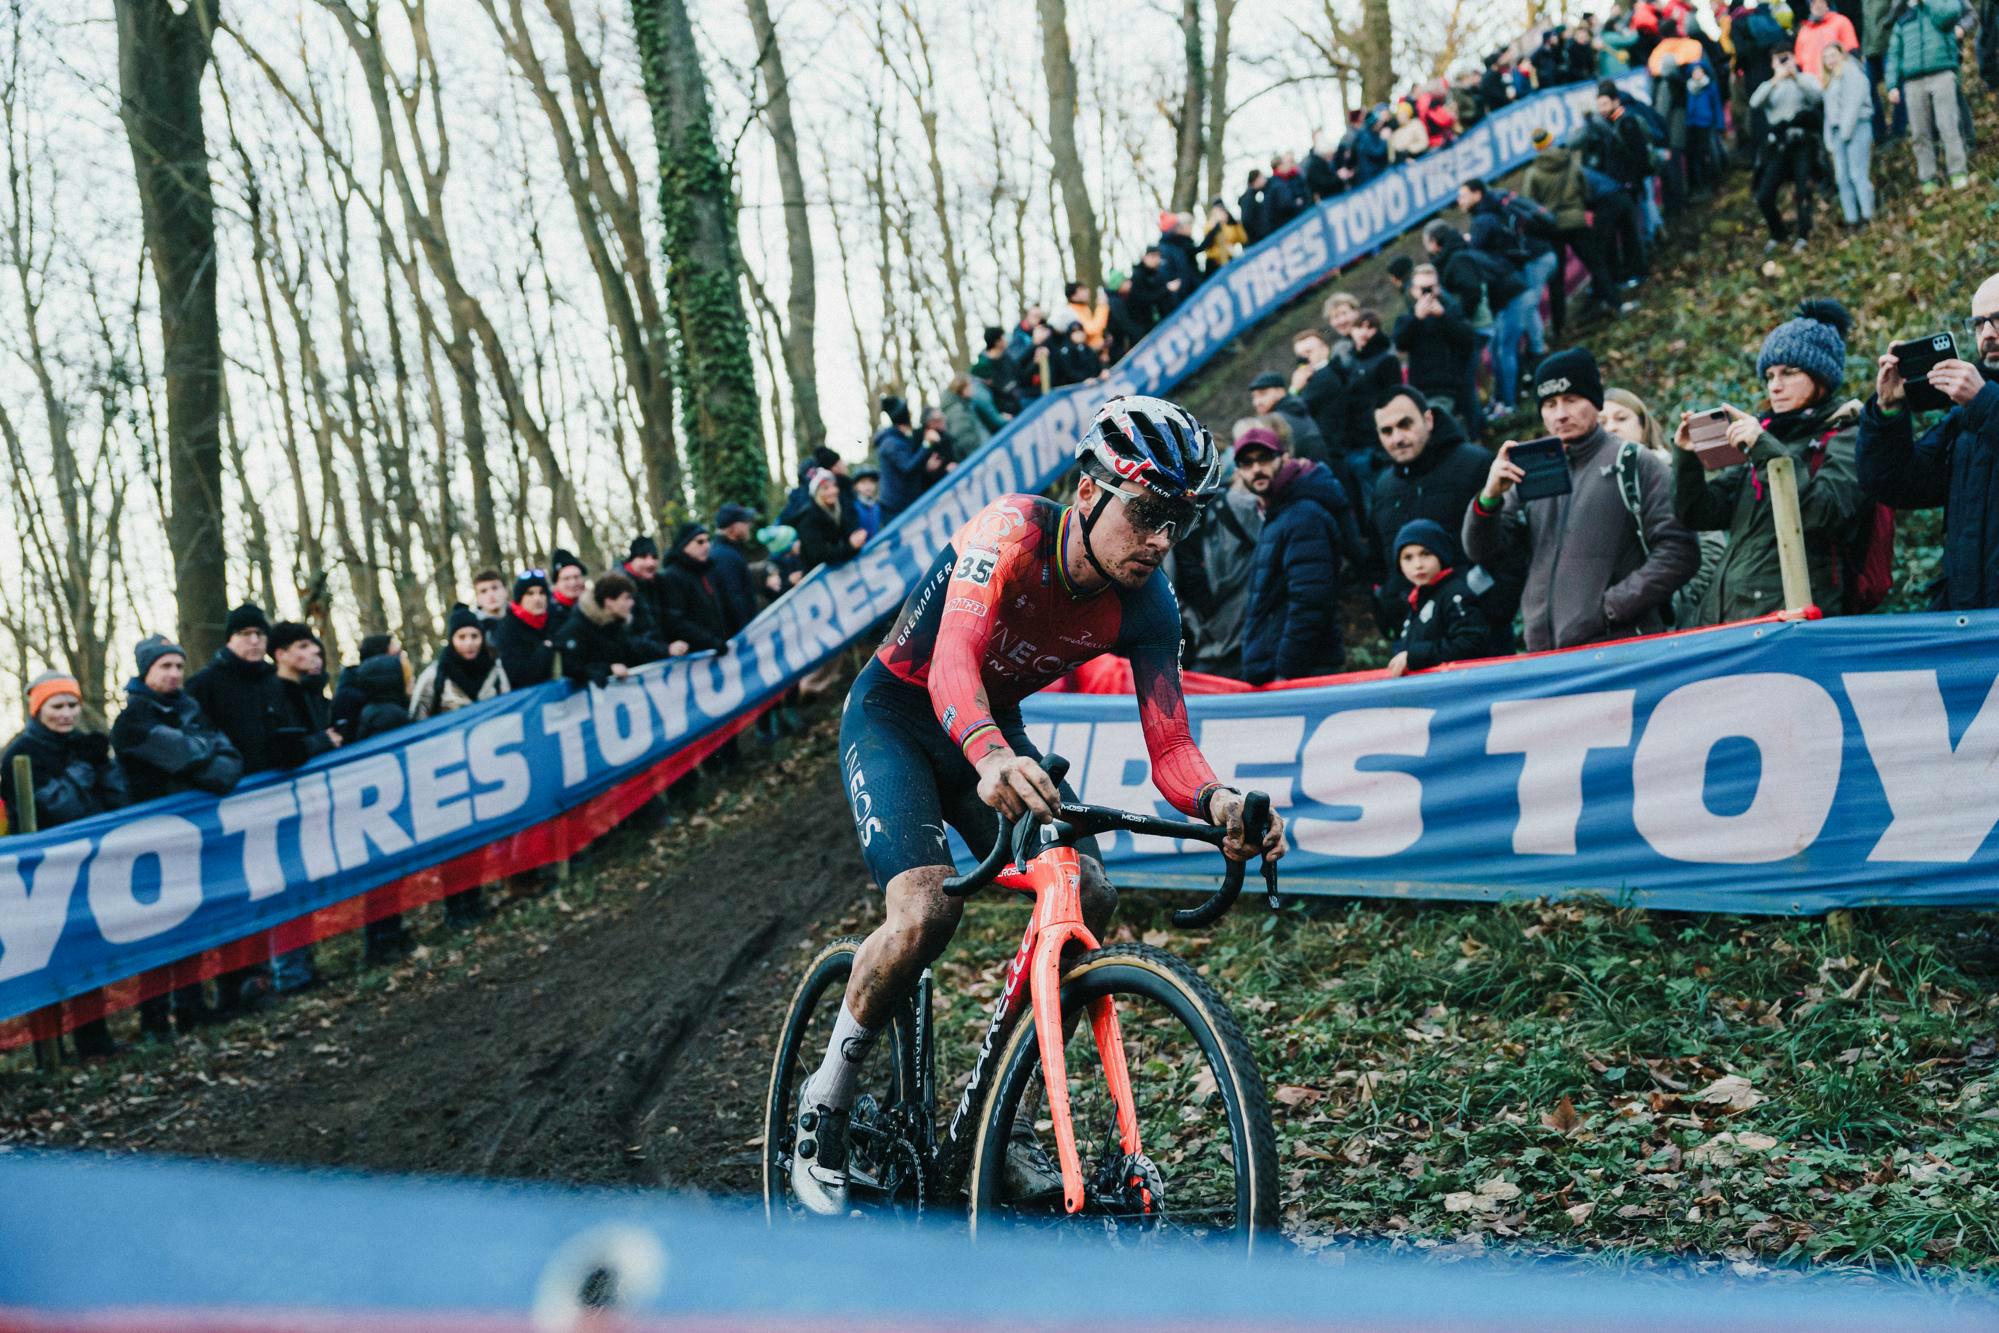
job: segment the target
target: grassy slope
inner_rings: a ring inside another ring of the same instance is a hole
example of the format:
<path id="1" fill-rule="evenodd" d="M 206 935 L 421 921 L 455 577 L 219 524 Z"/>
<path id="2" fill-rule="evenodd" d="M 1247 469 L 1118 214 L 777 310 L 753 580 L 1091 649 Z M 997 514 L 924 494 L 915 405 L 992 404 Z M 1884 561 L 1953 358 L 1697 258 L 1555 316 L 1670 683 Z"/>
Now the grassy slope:
<path id="1" fill-rule="evenodd" d="M 1999 1264 L 1999 934 L 1987 914 L 1873 911 L 1808 921 L 1637 912 L 1575 904 L 1486 907 L 1319 903 L 1278 917 L 1242 911 L 1207 935 L 1171 938 L 1151 900 L 1128 903 L 1125 929 L 1179 949 L 1203 967 L 1253 1033 L 1281 1123 L 1287 1226 L 1309 1246 L 1368 1236 L 1450 1252 L 1494 1242 L 1587 1252 L 1628 1264 L 1675 1252 L 1738 1267 L 1787 1261 L 1991 1276 Z M 1760 223 L 1741 176 L 1707 208 L 1701 240 L 1677 240 L 1635 315 L 1584 333 L 1613 383 L 1628 384 L 1665 414 L 1726 399 L 1750 407 L 1762 335 L 1806 296 L 1838 295 L 1857 315 L 1847 392 L 1868 393 L 1872 357 L 1890 341 L 1956 324 L 1978 279 L 1999 267 L 1991 223 L 1999 205 L 1989 182 L 1963 194 L 1918 197 L 1905 144 L 1877 156 L 1881 220 L 1851 240 L 1824 226 L 1812 253 L 1765 264 Z M 1308 323 L 1321 291 L 1268 323 L 1181 391 L 1218 423 L 1232 416 L 1249 373 L 1285 364 L 1292 325 Z M 960 995 L 1011 949 L 1021 909 L 982 903 L 942 974 Z M 1935 519 L 1910 517 L 1901 534 L 1905 607 L 1934 564 Z M 1999 139 L 1999 122 L 1981 113 L 1984 141 Z M 1368 285 L 1369 268 L 1341 280 Z"/>

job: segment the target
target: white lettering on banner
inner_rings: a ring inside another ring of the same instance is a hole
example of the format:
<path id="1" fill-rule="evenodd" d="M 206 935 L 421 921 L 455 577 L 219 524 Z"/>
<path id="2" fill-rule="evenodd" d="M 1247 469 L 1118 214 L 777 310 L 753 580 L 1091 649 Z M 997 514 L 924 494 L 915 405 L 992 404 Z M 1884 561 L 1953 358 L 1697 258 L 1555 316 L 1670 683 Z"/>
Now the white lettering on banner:
<path id="1" fill-rule="evenodd" d="M 845 637 L 833 621 L 833 607 L 824 579 L 799 584 L 790 600 L 797 618 L 802 656 L 793 664 L 801 667 L 825 655 L 838 652 L 845 643 Z M 700 673 L 697 667 L 694 678 L 697 705 L 706 709 L 707 705 L 701 702 Z"/>
<path id="2" fill-rule="evenodd" d="M 860 634 L 873 620 L 870 598 L 861 572 L 852 561 L 829 568 L 824 581 L 844 640 Z"/>
<path id="3" fill-rule="evenodd" d="M 393 753 L 381 753 L 333 767 L 328 773 L 332 787 L 332 814 L 334 841 L 342 872 L 352 872 L 368 863 L 370 845 L 385 855 L 399 854 L 413 845 L 409 834 L 396 820 L 394 811 L 404 802 L 405 782 L 402 765 Z"/>
<path id="4" fill-rule="evenodd" d="M 1220 783 L 1245 790 L 1266 790 L 1275 808 L 1284 809 L 1294 804 L 1291 773 L 1245 777 L 1239 773 L 1242 766 L 1280 765 L 1288 768 L 1295 765 L 1306 725 L 1303 715 L 1249 718 L 1208 717 L 1201 721 L 1198 745 Z"/>
<path id="5" fill-rule="evenodd" d="M 1105 805 L 1146 814 L 1156 814 L 1160 801 L 1151 780 L 1151 769 L 1140 723 L 1134 722 L 1096 722 L 1092 731 L 1086 760 L 1077 761 L 1074 755 L 1067 756 L 1083 765 L 1080 780 L 1073 772 L 1070 779 L 1084 803 Z M 1154 835 L 1131 835 L 1119 833 L 1117 837 L 1131 837 L 1135 855 L 1165 855 L 1177 851 L 1180 840 Z"/>
<path id="6" fill-rule="evenodd" d="M 688 728 L 687 703 L 689 676 L 685 662 L 675 662 L 662 670 L 641 672 L 638 678 L 658 718 L 663 734 L 670 740 L 684 735 Z"/>
<path id="7" fill-rule="evenodd" d="M 303 775 L 295 785 L 299 810 L 298 834 L 301 857 L 309 881 L 321 881 L 336 875 L 339 869 L 333 846 L 331 824 L 331 790 L 325 772 Z"/>
<path id="8" fill-rule="evenodd" d="M 298 812 L 298 799 L 292 783 L 286 783 L 232 795 L 219 803 L 217 815 L 224 833 L 244 835 L 243 875 L 251 902 L 283 892 L 287 879 L 279 851 L 278 825 Z"/>
<path id="9" fill-rule="evenodd" d="M 861 555 L 849 567 L 859 567 L 867 587 L 870 607 L 877 615 L 892 610 L 900 604 L 907 586 L 920 576 L 921 570 L 912 570 L 907 581 L 897 567 L 894 551 L 885 544 L 876 544 L 864 549 Z"/>
<path id="10" fill-rule="evenodd" d="M 1691 682 L 1668 693 L 1651 712 L 1632 762 L 1633 820 L 1639 834 L 1661 855 L 1677 861 L 1714 864 L 1765 864 L 1798 855 L 1816 839 L 1832 807 L 1839 781 L 1844 739 L 1839 707 L 1825 689 L 1807 678 L 1787 673 L 1744 673 Z M 1707 800 L 1708 758 L 1715 745 L 1730 738 L 1745 738 L 1755 743 L 1761 758 L 1752 775 L 1730 781 L 1731 789 L 1753 781 L 1752 797 L 1738 814 L 1715 814 Z"/>
<path id="11" fill-rule="evenodd" d="M 1495 702 L 1491 707 L 1486 752 L 1490 754 L 1522 754 L 1524 758 L 1517 786 L 1519 815 L 1512 838 L 1513 852 L 1523 855 L 1576 855 L 1577 829 L 1583 809 L 1583 770 L 1590 750 L 1621 749 L 1631 745 L 1634 690 L 1623 690 L 1568 696 Z"/>
<path id="12" fill-rule="evenodd" d="M 486 719 L 472 728 L 467 738 L 468 766 L 472 780 L 482 788 L 473 798 L 473 815 L 479 822 L 505 817 L 526 806 L 533 792 L 533 775 L 524 753 L 514 748 L 524 744 L 525 724 L 521 713 L 513 712 Z"/>
<path id="13" fill-rule="evenodd" d="M 1357 765 L 1362 758 L 1393 755 L 1420 757 L 1428 753 L 1433 709 L 1390 707 L 1336 712 L 1322 720 L 1306 743 L 1300 761 L 1300 786 L 1308 799 L 1325 806 L 1358 808 L 1358 816 L 1350 821 L 1299 817 L 1291 824 L 1299 848 L 1329 856 L 1382 857 L 1403 852 L 1420 840 L 1423 832 L 1422 785 L 1414 775 L 1396 770 L 1363 770 Z"/>
<path id="14" fill-rule="evenodd" d="M 448 728 L 414 743 L 406 750 L 409 820 L 416 843 L 426 843 L 472 825 L 471 775 L 466 767 L 466 735 L 462 729 Z"/>
<path id="15" fill-rule="evenodd" d="M 100 935 L 110 944 L 132 943 L 169 931 L 187 920 L 200 907 L 204 893 L 201 863 L 202 834 L 198 825 L 179 816 L 159 815 L 119 824 L 102 836 L 89 868 L 88 902 Z M 147 900 L 141 901 L 135 884 L 137 865 L 149 859 L 157 864 L 157 880 Z"/>
<path id="16" fill-rule="evenodd" d="M 1950 723 L 1935 670 L 1846 673 L 1842 678 L 1893 817 L 1867 858 L 1871 861 L 1969 862 L 1999 823 L 1999 679 L 1953 748 Z"/>
<path id="17" fill-rule="evenodd" d="M 605 764 L 612 767 L 621 767 L 643 756 L 653 744 L 652 713 L 642 687 L 637 681 L 628 678 L 623 681 L 613 680 L 603 687 L 590 689 L 593 729 L 598 753 Z"/>
<path id="18" fill-rule="evenodd" d="M 802 671 L 810 663 L 810 656 L 800 639 L 800 627 L 794 604 L 798 598 L 795 589 L 792 594 L 776 604 L 769 613 L 774 626 L 770 632 L 778 640 L 785 663 L 794 671 Z M 676 665 L 668 665 L 667 672 L 674 674 L 682 673 L 676 659 Z M 670 727 L 668 734 L 674 734 Z"/>
<path id="19" fill-rule="evenodd" d="M 725 654 L 695 661 L 690 664 L 694 705 L 709 719 L 726 718 L 740 706 L 745 696 L 740 663 L 734 654 Z"/>
<path id="20" fill-rule="evenodd" d="M 558 738 L 562 770 L 562 784 L 565 788 L 576 785 L 587 777 L 588 767 L 581 735 L 581 727 L 589 712 L 588 691 L 575 693 L 561 700 L 544 705 L 541 711 L 541 723 L 544 734 Z"/>
<path id="21" fill-rule="evenodd" d="M 86 839 L 57 844 L 42 854 L 33 871 L 24 879 L 20 856 L 0 856 L 0 982 L 39 970 L 47 964 L 62 933 L 82 863 L 93 845 Z"/>

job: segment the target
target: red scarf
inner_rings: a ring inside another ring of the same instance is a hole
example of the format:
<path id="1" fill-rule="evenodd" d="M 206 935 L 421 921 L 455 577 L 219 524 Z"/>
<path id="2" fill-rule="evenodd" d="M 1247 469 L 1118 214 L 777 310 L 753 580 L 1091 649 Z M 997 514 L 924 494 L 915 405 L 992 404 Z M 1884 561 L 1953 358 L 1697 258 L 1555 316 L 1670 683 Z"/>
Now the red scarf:
<path id="1" fill-rule="evenodd" d="M 1413 586 L 1407 598 L 1413 611 L 1417 607 L 1420 594 L 1427 588 L 1434 587 L 1453 573 L 1452 567 L 1444 567 L 1429 584 Z"/>
<path id="2" fill-rule="evenodd" d="M 549 617 L 546 608 L 541 614 L 532 614 L 528 612 L 517 602 L 511 602 L 510 607 L 511 612 L 522 621 L 535 630 L 541 630 L 545 628 Z"/>

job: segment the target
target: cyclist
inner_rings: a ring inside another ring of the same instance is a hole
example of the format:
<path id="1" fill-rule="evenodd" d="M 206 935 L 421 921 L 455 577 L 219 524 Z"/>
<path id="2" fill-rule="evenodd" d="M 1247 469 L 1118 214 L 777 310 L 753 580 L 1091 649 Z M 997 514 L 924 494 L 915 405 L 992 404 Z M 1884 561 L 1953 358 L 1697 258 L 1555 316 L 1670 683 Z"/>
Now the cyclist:
<path id="1" fill-rule="evenodd" d="M 1107 402 L 1075 449 L 1081 468 L 1075 502 L 1067 507 L 1024 493 L 999 498 L 960 528 L 905 604 L 888 639 L 860 673 L 844 707 L 839 747 L 849 801 L 870 872 L 885 892 L 886 920 L 860 946 L 823 1062 L 802 1086 L 791 1183 L 802 1206 L 837 1215 L 847 1203 L 846 1132 L 862 1062 L 898 1003 L 952 939 L 963 908 L 940 887 L 955 870 L 944 835 L 946 821 L 982 853 L 999 831 L 995 814 L 1051 819 L 1058 801 L 1076 797 L 1050 780 L 1022 729 L 1019 701 L 1103 652 L 1130 659 L 1155 786 L 1176 809 L 1230 830 L 1224 853 L 1236 860 L 1283 854 L 1282 821 L 1275 818 L 1261 847 L 1244 846 L 1241 792 L 1218 782 L 1190 735 L 1179 672 L 1179 612 L 1159 565 L 1222 487 L 1220 456 L 1210 433 L 1182 408 L 1155 397 L 1124 397 Z M 1083 842 L 1081 894 L 1086 925 L 1100 938 L 1117 904 L 1094 841 Z M 1031 1138 L 1009 1154 L 1009 1183 L 1017 1198 L 1060 1182 Z"/>

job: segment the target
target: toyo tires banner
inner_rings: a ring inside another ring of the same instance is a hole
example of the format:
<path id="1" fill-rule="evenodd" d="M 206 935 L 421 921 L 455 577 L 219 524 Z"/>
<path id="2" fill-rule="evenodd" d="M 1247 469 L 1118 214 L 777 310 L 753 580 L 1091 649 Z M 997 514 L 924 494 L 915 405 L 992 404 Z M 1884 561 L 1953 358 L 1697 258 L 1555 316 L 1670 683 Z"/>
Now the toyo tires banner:
<path id="1" fill-rule="evenodd" d="M 738 636 L 728 654 L 685 659 L 639 673 L 630 684 L 573 694 L 565 684 L 538 687 L 337 752 L 293 773 L 259 775 L 226 799 L 180 796 L 38 835 L 0 840 L 0 1021 L 278 925 L 441 864 L 570 811 L 669 759 L 782 691 L 896 611 L 955 529 L 1001 493 L 1045 490 L 1071 466 L 1073 444 L 1103 399 L 1122 393 L 1164 393 L 1244 331 L 1335 269 L 1376 249 L 1451 203 L 1460 179 L 1509 171 L 1527 160 L 1537 125 L 1564 135 L 1579 122 L 1595 91 L 1586 84 L 1536 95 L 1484 121 L 1450 147 L 1394 169 L 1361 190 L 1320 204 L 1231 263 L 1161 324 L 1104 381 L 1059 391 L 1038 400 L 845 565 L 818 570 Z"/>
<path id="2" fill-rule="evenodd" d="M 1495 662 L 1407 678 L 1189 697 L 1196 738 L 1224 782 L 1269 791 L 1289 827 L 1282 886 L 1297 892 L 1456 898 L 1593 893 L 1651 908 L 1802 914 L 1868 904 L 1979 906 L 1999 902 L 1999 611 L 1752 624 Z M 1031 738 L 1072 762 L 1070 780 L 1084 801 L 1172 815 L 1152 787 L 1134 702 L 1127 695 L 1037 695 L 1024 708 Z M 1102 843 L 1113 879 L 1128 885 L 1210 887 L 1220 870 L 1219 856 L 1201 845 L 1121 834 Z"/>

